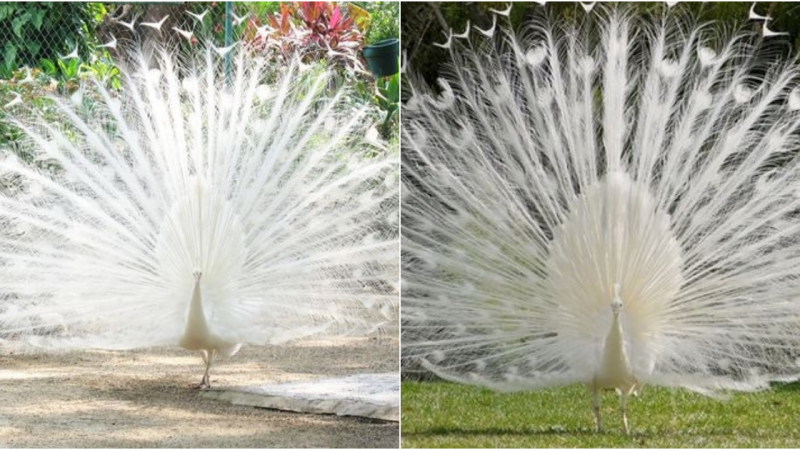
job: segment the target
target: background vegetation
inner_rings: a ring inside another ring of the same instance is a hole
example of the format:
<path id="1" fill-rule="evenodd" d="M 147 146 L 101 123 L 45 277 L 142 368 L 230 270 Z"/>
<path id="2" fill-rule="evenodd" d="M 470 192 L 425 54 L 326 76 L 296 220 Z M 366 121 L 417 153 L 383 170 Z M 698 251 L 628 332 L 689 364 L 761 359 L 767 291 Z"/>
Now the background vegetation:
<path id="1" fill-rule="evenodd" d="M 225 2 L 121 3 L 77 2 L 62 3 L 45 2 L 0 3 L 0 140 L 0 146 L 13 146 L 20 134 L 2 120 L 5 107 L 20 98 L 24 104 L 46 112 L 48 105 L 47 96 L 54 93 L 69 95 L 88 77 L 97 78 L 113 89 L 121 88 L 119 64 L 127 58 L 131 43 L 145 41 L 186 52 L 204 42 L 224 45 Z M 251 51 L 275 58 L 277 64 L 294 51 L 302 53 L 306 63 L 328 66 L 335 74 L 330 90 L 346 85 L 352 88 L 350 99 L 355 103 L 369 106 L 368 113 L 378 135 L 389 142 L 389 148 L 398 148 L 398 123 L 396 111 L 399 98 L 399 76 L 375 79 L 367 70 L 360 52 L 365 45 L 386 38 L 399 36 L 399 5 L 391 2 L 233 2 L 233 39 L 241 41 Z M 159 31 L 140 26 L 141 22 L 157 22 L 169 16 Z M 175 28 L 194 31 L 189 39 L 177 32 Z M 189 13 L 204 14 L 202 21 L 191 17 Z M 133 30 L 128 26 L 133 20 L 137 24 Z M 116 47 L 102 46 L 117 41 Z M 71 57 L 77 49 L 78 58 Z"/>
<path id="2" fill-rule="evenodd" d="M 88 55 L 96 43 L 95 28 L 106 13 L 105 7 L 100 3 L 9 2 L 0 4 L 0 24 L 6 24 L 0 27 L 0 49 L 2 56 L 0 67 L 0 78 L 7 78 L 13 70 L 22 65 L 37 66 L 42 59 L 54 60 L 60 55 L 68 55 L 76 46 L 80 54 Z"/>
<path id="3" fill-rule="evenodd" d="M 403 2 L 401 6 L 403 20 L 401 25 L 402 45 L 408 56 L 411 68 L 422 75 L 429 84 L 434 84 L 443 63 L 449 59 L 448 51 L 432 44 L 446 42 L 447 30 L 452 27 L 457 34 L 464 30 L 468 20 L 474 26 L 487 30 L 492 24 L 491 8 L 502 10 L 508 6 L 508 2 L 445 2 L 441 3 Z M 626 3 L 617 7 L 634 9 L 637 14 L 645 17 L 649 15 L 682 14 L 689 20 L 693 18 L 702 21 L 710 20 L 724 22 L 727 28 L 734 29 L 742 27 L 751 29 L 755 33 L 761 33 L 762 21 L 748 21 L 751 2 L 681 2 L 670 9 L 664 2 Z M 800 2 L 757 2 L 755 12 L 761 15 L 768 15 L 773 18 L 768 24 L 772 31 L 787 32 L 789 36 L 770 37 L 770 47 L 796 56 L 800 47 Z M 584 20 L 588 16 L 579 2 L 548 2 L 543 6 L 534 2 L 514 3 L 509 20 L 513 30 L 520 30 L 525 22 L 531 18 L 549 16 L 559 23 L 567 23 Z M 597 7 L 615 7 L 615 2 L 597 3 Z"/>

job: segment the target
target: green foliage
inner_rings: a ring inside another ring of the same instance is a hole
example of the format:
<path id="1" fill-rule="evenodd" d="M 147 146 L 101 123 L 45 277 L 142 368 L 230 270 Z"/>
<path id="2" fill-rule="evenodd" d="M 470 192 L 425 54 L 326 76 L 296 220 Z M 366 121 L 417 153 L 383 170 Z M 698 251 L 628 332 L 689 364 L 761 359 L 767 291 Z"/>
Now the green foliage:
<path id="1" fill-rule="evenodd" d="M 374 123 L 381 138 L 389 143 L 391 148 L 392 143 L 398 144 L 399 135 L 398 131 L 400 91 L 400 74 L 389 77 L 385 77 L 376 79 L 370 76 L 357 75 L 356 76 L 342 72 L 334 74 L 331 86 L 333 92 L 345 86 L 351 87 L 352 95 L 348 97 L 348 103 L 352 105 L 369 105 L 368 112 L 369 120 Z"/>
<path id="2" fill-rule="evenodd" d="M 384 139 L 390 139 L 393 129 L 396 129 L 398 106 L 400 98 L 400 76 L 399 73 L 390 77 L 386 77 L 376 80 L 376 94 L 374 97 L 374 101 L 377 105 L 385 114 L 384 118 L 379 127 L 379 132 Z"/>
<path id="3" fill-rule="evenodd" d="M 244 2 L 237 4 L 243 6 L 242 10 L 243 9 L 249 11 L 257 17 L 263 17 L 269 15 L 274 14 L 280 11 L 280 6 L 281 2 Z"/>
<path id="4" fill-rule="evenodd" d="M 109 87 L 118 91 L 121 87 L 120 72 L 108 55 L 97 58 L 93 58 L 93 62 L 81 64 L 81 69 L 82 73 L 90 74 L 95 78 L 104 82 Z"/>
<path id="5" fill-rule="evenodd" d="M 43 73 L 56 81 L 60 91 L 70 91 L 77 87 L 79 80 L 90 76 L 102 82 L 107 86 L 113 89 L 121 89 L 120 71 L 107 53 L 92 56 L 88 63 L 73 58 L 68 60 L 58 59 L 54 60 L 42 59 L 39 64 Z"/>
<path id="6" fill-rule="evenodd" d="M 15 99 L 19 94 L 23 103 L 45 115 L 52 113 L 53 106 L 49 96 L 57 91 L 58 87 L 57 82 L 38 69 L 20 69 L 12 73 L 8 79 L 0 83 L 0 106 L 8 103 Z M 19 157 L 29 160 L 31 155 L 24 155 L 18 150 L 16 145 L 22 134 L 19 129 L 9 124 L 5 119 L 5 111 L 0 107 L 0 153 L 8 150 L 16 152 Z"/>
<path id="7" fill-rule="evenodd" d="M 54 60 L 44 59 L 40 61 L 41 69 L 37 68 L 30 69 L 22 68 L 11 73 L 7 80 L 0 82 L 0 105 L 4 105 L 15 99 L 18 93 L 24 105 L 45 115 L 50 114 L 53 108 L 50 96 L 56 94 L 70 94 L 78 88 L 82 80 L 89 77 L 95 78 L 103 82 L 112 89 L 120 89 L 121 82 L 119 69 L 115 66 L 107 54 L 99 57 L 95 56 L 87 63 L 81 63 L 78 59 Z M 0 108 L 0 153 L 7 147 L 12 149 L 21 136 L 20 131 L 6 122 L 2 108 Z M 17 154 L 22 158 L 26 155 Z"/>
<path id="8" fill-rule="evenodd" d="M 57 63 L 60 70 L 60 73 L 64 79 L 69 80 L 77 78 L 80 65 L 79 59 L 72 59 L 66 60 L 58 59 Z"/>
<path id="9" fill-rule="evenodd" d="M 56 60 L 59 56 L 71 53 L 77 45 L 80 55 L 88 55 L 95 44 L 95 31 L 96 25 L 105 13 L 105 9 L 101 3 L 69 2 L 65 3 L 43 2 L 12 2 L 0 4 L 0 52 L 2 59 L 0 66 L 0 78 L 7 78 L 18 68 L 24 66 L 34 66 L 42 59 Z"/>
<path id="10" fill-rule="evenodd" d="M 366 43 L 371 44 L 390 38 L 399 38 L 399 33 L 400 23 L 399 19 L 400 15 L 400 7 L 399 2 L 387 1 L 374 2 L 355 2 L 360 6 L 366 10 L 370 15 L 370 24 L 365 36 Z"/>
<path id="11" fill-rule="evenodd" d="M 595 433 L 589 390 L 581 385 L 523 393 L 501 394 L 480 388 L 443 382 L 422 383 L 406 382 L 402 386 L 402 447 L 483 447 L 554 448 L 584 447 L 605 448 L 634 447 L 689 448 L 720 447 L 734 448 L 765 447 L 770 448 L 795 447 L 800 439 L 800 429 L 796 424 L 800 411 L 800 392 L 795 385 L 781 386 L 769 392 L 733 394 L 728 401 L 719 401 L 683 390 L 674 390 L 645 386 L 642 395 L 629 401 L 628 412 L 631 428 L 631 436 L 623 435 L 618 405 L 618 396 L 611 392 L 603 395 L 602 410 L 606 432 Z"/>

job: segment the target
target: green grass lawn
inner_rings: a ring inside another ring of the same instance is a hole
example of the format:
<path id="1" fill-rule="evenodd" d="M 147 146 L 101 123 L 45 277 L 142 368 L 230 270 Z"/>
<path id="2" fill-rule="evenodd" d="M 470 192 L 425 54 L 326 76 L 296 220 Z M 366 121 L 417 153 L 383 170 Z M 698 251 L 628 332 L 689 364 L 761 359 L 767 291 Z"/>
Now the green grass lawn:
<path id="1" fill-rule="evenodd" d="M 591 395 L 587 388 L 579 385 L 562 388 L 511 394 L 501 394 L 480 388 L 443 382 L 403 382 L 402 387 L 401 426 L 403 447 L 693 447 L 799 447 L 800 443 L 800 385 L 788 385 L 777 387 L 768 392 L 731 394 L 728 400 L 717 400 L 683 390 L 672 390 L 646 386 L 639 398 L 630 398 L 628 410 L 631 436 L 624 435 L 618 405 L 618 396 L 611 391 L 604 393 L 602 411 L 605 428 L 604 433 L 595 433 L 591 406 Z"/>

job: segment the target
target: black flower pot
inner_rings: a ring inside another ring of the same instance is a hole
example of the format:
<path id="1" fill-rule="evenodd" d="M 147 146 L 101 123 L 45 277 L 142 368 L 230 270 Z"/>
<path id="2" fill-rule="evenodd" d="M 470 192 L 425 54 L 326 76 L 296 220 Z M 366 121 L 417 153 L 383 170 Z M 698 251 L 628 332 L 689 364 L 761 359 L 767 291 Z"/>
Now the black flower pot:
<path id="1" fill-rule="evenodd" d="M 376 77 L 390 76 L 398 73 L 399 69 L 398 63 L 399 47 L 399 40 L 395 38 L 380 41 L 374 44 L 368 45 L 363 49 L 363 55 L 372 74 Z"/>

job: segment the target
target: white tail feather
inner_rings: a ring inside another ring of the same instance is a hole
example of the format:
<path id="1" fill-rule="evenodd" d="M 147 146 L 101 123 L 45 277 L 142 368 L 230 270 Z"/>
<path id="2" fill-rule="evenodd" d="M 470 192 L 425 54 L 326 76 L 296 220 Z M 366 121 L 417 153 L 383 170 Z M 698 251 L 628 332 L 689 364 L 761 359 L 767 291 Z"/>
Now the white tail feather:
<path id="1" fill-rule="evenodd" d="M 404 355 L 445 378 L 504 390 L 527 389 L 590 380 L 597 374 L 610 321 L 614 284 L 619 282 L 625 349 L 634 376 L 642 383 L 686 388 L 707 393 L 722 389 L 759 390 L 771 380 L 798 378 L 800 346 L 800 196 L 800 159 L 796 158 L 800 121 L 796 106 L 797 70 L 791 65 L 774 64 L 757 78 L 752 70 L 763 61 L 743 58 L 753 52 L 750 35 L 739 34 L 711 49 L 713 26 L 681 24 L 669 19 L 650 25 L 613 11 L 593 17 L 603 36 L 587 35 L 582 28 L 563 30 L 546 23 L 530 24 L 529 34 L 495 33 L 498 41 L 474 51 L 454 41 L 452 74 L 438 82 L 448 102 L 436 101 L 423 82 L 412 83 L 403 123 L 404 172 L 403 245 L 407 253 L 403 277 Z"/>
<path id="2" fill-rule="evenodd" d="M 234 56 L 230 77 L 219 76 L 219 58 L 208 48 L 194 61 L 184 65 L 163 51 L 153 69 L 143 56 L 123 73 L 124 87 L 119 95 L 96 83 L 82 87 L 79 102 L 55 98 L 55 116 L 19 113 L 10 119 L 27 135 L 19 158 L 8 156 L 0 161 L 0 274 L 3 302 L 0 306 L 0 334 L 48 347 L 93 347 L 116 348 L 177 344 L 183 332 L 196 270 L 202 272 L 202 307 L 209 327 L 215 335 L 229 343 L 278 343 L 312 334 L 351 334 L 371 331 L 397 303 L 391 287 L 397 276 L 397 227 L 387 220 L 397 213 L 397 184 L 397 154 L 368 155 L 362 110 L 344 105 L 344 91 L 326 96 L 327 72 L 298 73 L 298 61 L 281 71 L 268 69 L 266 62 L 240 52 Z M 54 316 L 63 327 L 48 326 Z"/>

